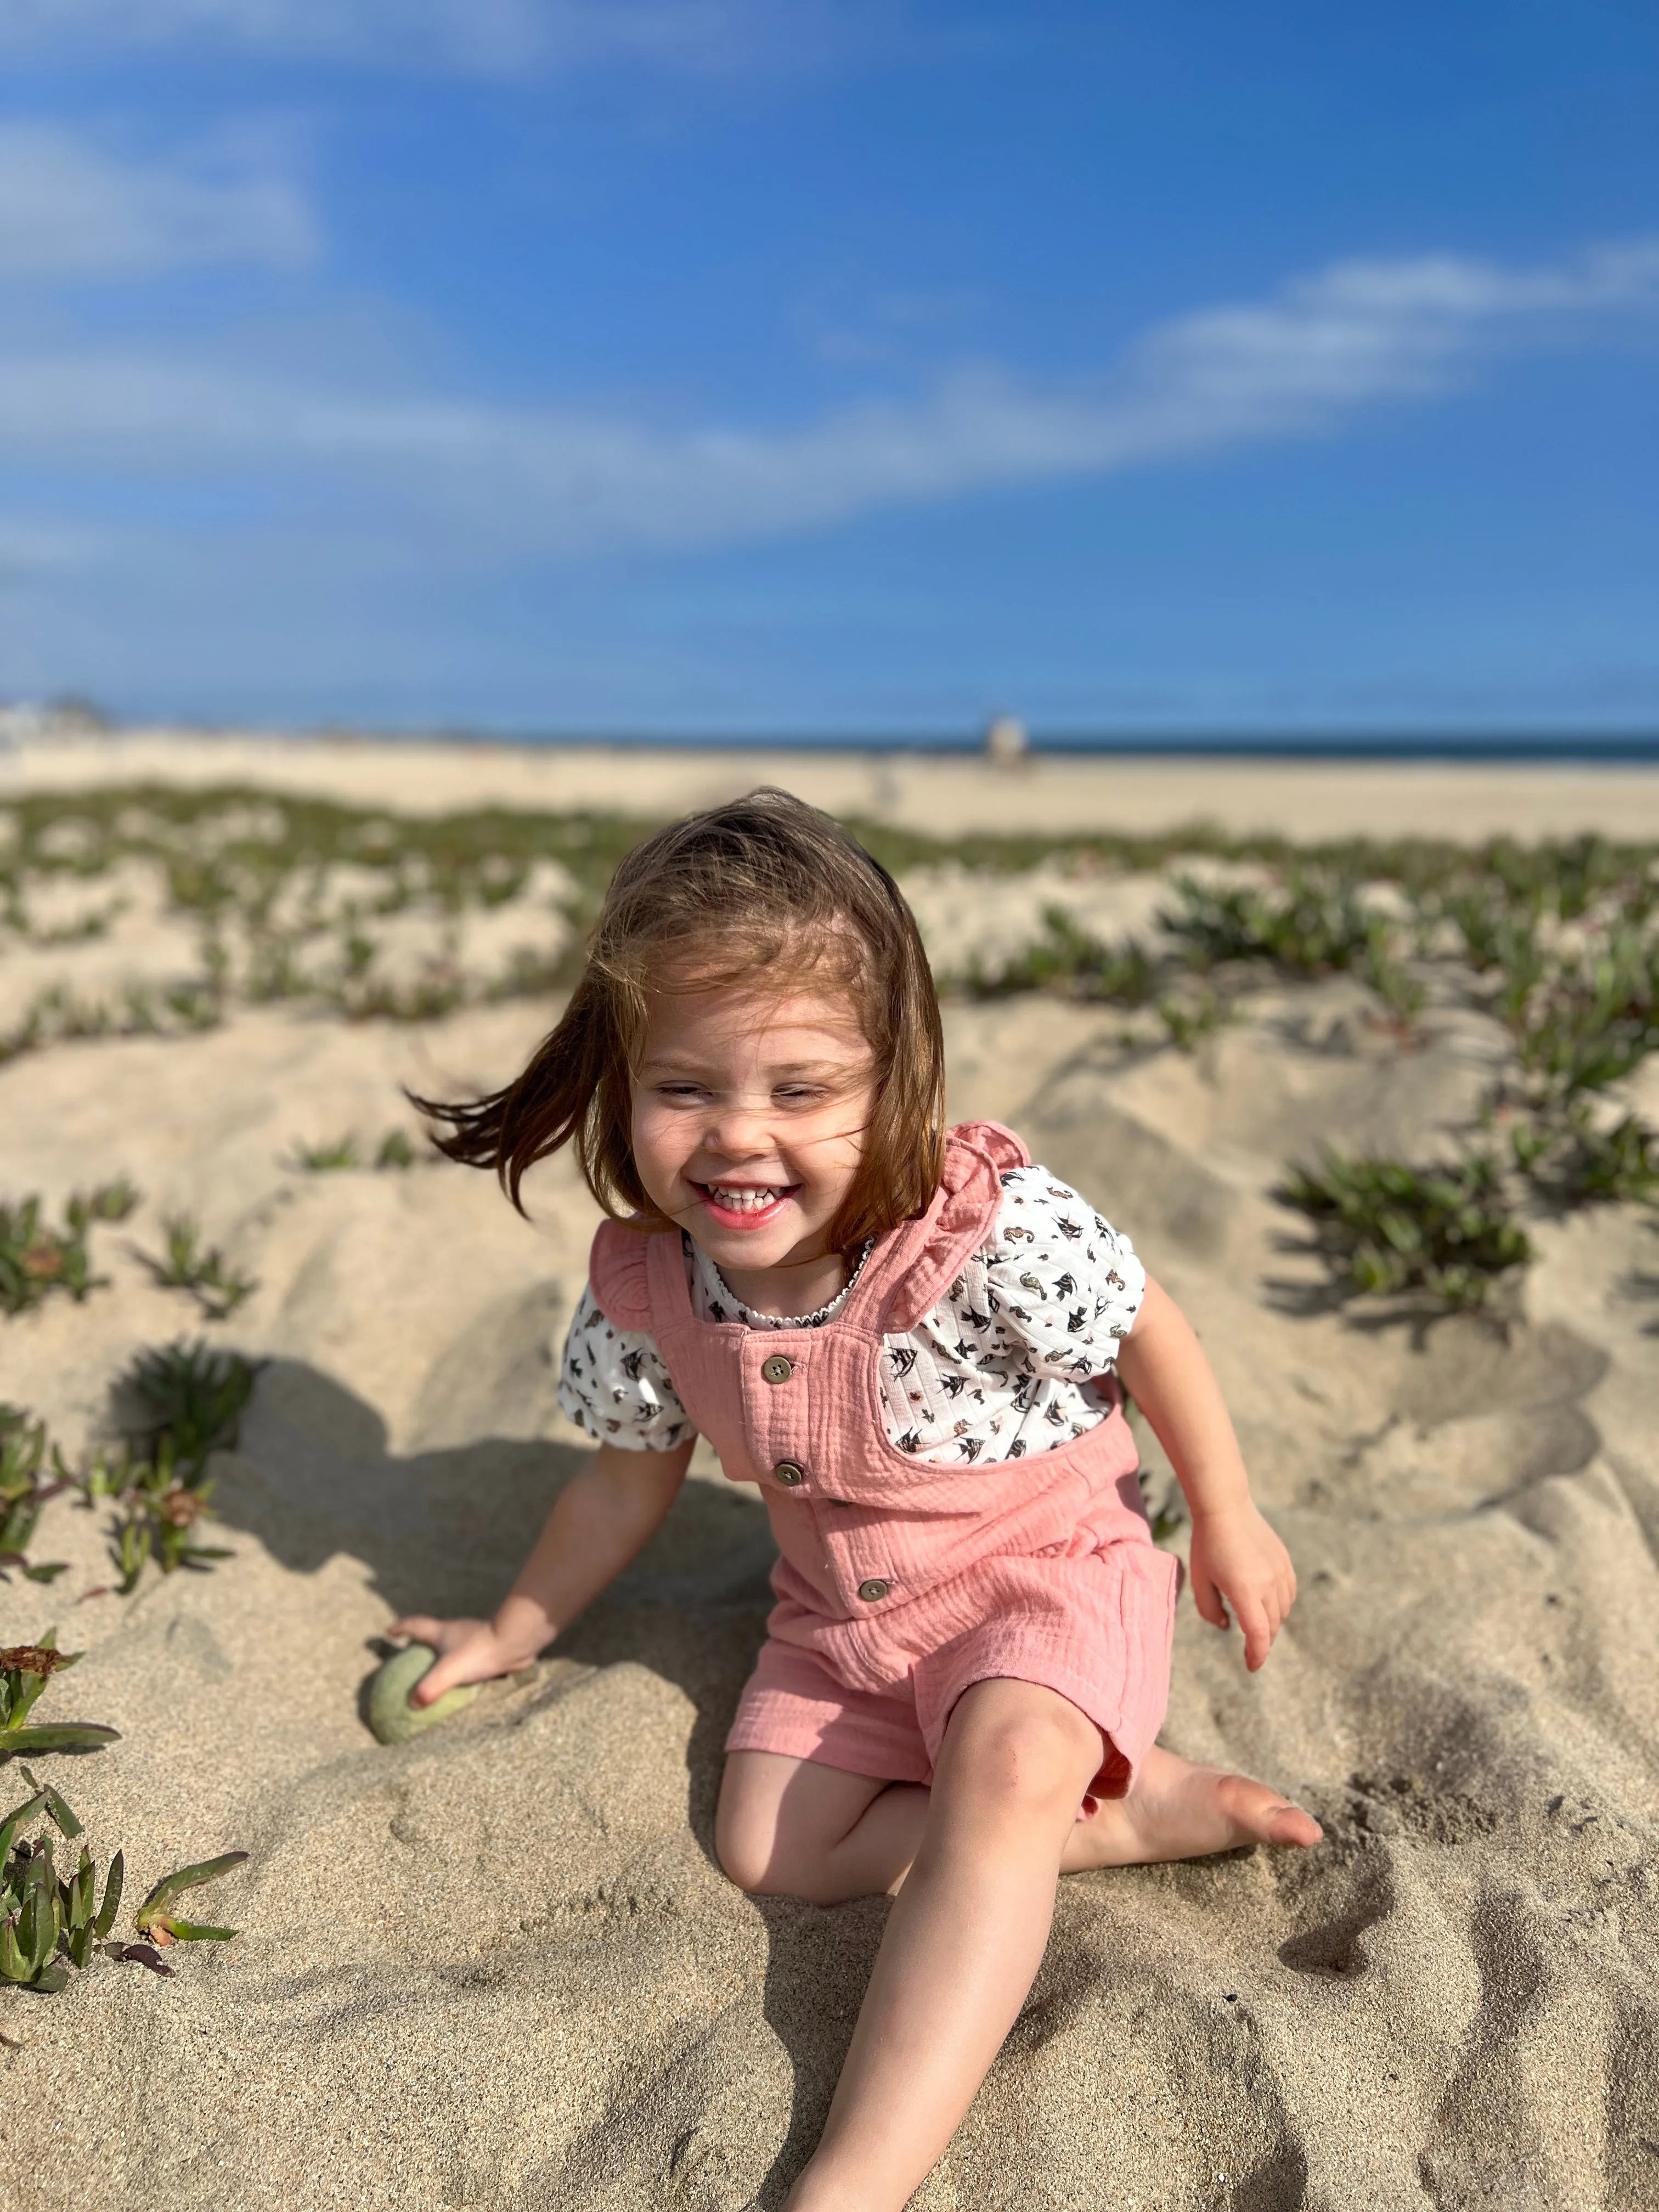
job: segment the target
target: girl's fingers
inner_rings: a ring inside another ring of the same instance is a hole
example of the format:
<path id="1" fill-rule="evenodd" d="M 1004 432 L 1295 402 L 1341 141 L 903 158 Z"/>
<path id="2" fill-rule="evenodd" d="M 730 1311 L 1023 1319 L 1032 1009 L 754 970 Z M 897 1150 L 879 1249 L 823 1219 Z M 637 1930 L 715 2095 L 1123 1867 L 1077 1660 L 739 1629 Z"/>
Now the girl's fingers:
<path id="1" fill-rule="evenodd" d="M 434 1702 L 451 1687 L 478 1678 L 478 1669 L 468 1666 L 466 1647 L 441 1657 L 421 1680 L 410 1694 L 410 1704 L 418 1706 L 425 1706 Z"/>
<path id="2" fill-rule="evenodd" d="M 386 1632 L 388 1636 L 404 1637 L 415 1641 L 431 1643 L 435 1646 L 441 1634 L 444 1624 L 434 1616 L 408 1616 L 392 1622 Z"/>
<path id="3" fill-rule="evenodd" d="M 1211 1625 L 1224 1631 L 1231 1626 L 1224 1604 L 1218 1587 L 1205 1575 L 1194 1575 L 1193 1581 L 1194 1603 L 1200 1617 Z"/>
<path id="4" fill-rule="evenodd" d="M 1275 1631 L 1267 1607 L 1260 1600 L 1253 1598 L 1243 1603 L 1235 1599 L 1235 1609 L 1244 1636 L 1246 1665 L 1252 1671 L 1259 1668 L 1268 1655 Z"/>

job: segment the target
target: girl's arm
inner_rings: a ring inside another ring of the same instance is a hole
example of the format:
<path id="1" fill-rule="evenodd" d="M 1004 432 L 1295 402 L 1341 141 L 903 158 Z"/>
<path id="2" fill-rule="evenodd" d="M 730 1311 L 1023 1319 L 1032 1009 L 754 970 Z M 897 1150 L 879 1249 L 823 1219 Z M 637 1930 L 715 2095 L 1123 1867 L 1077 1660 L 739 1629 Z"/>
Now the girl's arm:
<path id="1" fill-rule="evenodd" d="M 1222 1630 L 1229 1627 L 1228 1601 L 1244 1635 L 1246 1663 L 1253 1670 L 1261 1666 L 1294 1600 L 1297 1583 L 1288 1552 L 1252 1501 L 1242 1455 L 1217 1380 L 1197 1338 L 1173 1300 L 1148 1277 L 1145 1301 L 1117 1358 L 1118 1373 L 1169 1455 L 1186 1498 L 1193 1521 L 1189 1572 L 1200 1616 Z"/>
<path id="2" fill-rule="evenodd" d="M 696 1441 L 691 1438 L 671 1450 L 629 1450 L 602 1444 L 561 1492 L 533 1551 L 491 1621 L 410 1615 L 394 1623 L 391 1632 L 434 1645 L 441 1656 L 415 1690 L 410 1702 L 424 1706 L 452 1687 L 525 1668 L 634 1559 L 662 1523 L 681 1486 Z"/>

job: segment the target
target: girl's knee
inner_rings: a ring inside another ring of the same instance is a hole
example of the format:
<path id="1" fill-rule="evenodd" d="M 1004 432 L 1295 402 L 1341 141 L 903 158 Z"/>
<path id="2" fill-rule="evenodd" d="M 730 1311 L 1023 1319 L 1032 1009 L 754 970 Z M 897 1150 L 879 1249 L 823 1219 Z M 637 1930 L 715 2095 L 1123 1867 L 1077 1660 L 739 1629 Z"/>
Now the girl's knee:
<path id="1" fill-rule="evenodd" d="M 763 1832 L 760 1824 L 725 1815 L 723 1808 L 716 1820 L 714 1844 L 716 1859 L 725 1875 L 740 1889 L 750 1894 L 765 1893 L 769 1887 L 775 1839 L 773 1834 Z"/>
<path id="2" fill-rule="evenodd" d="M 1059 1694 L 1019 1685 L 1028 1694 L 1017 1698 L 987 1698 L 970 1707 L 967 1695 L 952 1720 L 952 1765 L 963 1787 L 982 1802 L 992 1802 L 1015 1810 L 1046 1811 L 1061 1806 L 1073 1811 L 1102 1757 L 1101 1736 L 1094 1723 Z"/>

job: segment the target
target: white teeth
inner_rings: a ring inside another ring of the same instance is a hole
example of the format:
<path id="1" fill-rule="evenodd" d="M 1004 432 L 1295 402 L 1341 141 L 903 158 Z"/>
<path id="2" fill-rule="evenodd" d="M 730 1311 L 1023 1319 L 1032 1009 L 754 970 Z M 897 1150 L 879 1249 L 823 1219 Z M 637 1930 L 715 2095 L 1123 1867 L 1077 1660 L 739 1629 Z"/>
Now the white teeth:
<path id="1" fill-rule="evenodd" d="M 744 1188 L 734 1189 L 719 1186 L 709 1186 L 710 1194 L 724 1207 L 739 1212 L 761 1210 L 774 1202 L 780 1194 L 776 1189 Z"/>

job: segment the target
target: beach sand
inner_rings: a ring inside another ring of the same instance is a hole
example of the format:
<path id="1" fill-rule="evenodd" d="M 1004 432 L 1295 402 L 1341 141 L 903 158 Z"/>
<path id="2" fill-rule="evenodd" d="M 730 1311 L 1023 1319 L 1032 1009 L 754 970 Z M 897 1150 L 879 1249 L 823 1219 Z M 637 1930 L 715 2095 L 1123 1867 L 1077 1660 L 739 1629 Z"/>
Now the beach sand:
<path id="1" fill-rule="evenodd" d="M 819 2126 L 888 1908 L 744 1899 L 713 1865 L 709 1838 L 724 1729 L 763 1627 L 770 1545 L 758 1503 L 702 1458 L 660 1536 L 534 1671 L 404 1747 L 377 1746 L 357 1717 L 373 1638 L 399 1610 L 489 1608 L 582 1449 L 553 1406 L 557 1355 L 597 1213 L 565 1160 L 535 1170 L 526 1225 L 484 1176 L 441 1164 L 302 1173 L 295 1146 L 414 1123 L 398 1086 L 463 1092 L 513 1073 L 549 1015 L 522 1000 L 404 1027 L 252 1008 L 207 1034 L 64 1043 L 0 1066 L 6 1196 L 131 1175 L 144 1203 L 93 1242 L 107 1287 L 0 1322 L 0 1394 L 44 1415 L 71 1456 L 111 1428 L 112 1384 L 137 1349 L 198 1330 L 264 1363 L 235 1448 L 216 1458 L 221 1565 L 76 1602 L 110 1577 L 101 1516 L 56 1500 L 32 1552 L 71 1563 L 55 1589 L 0 1587 L 0 1644 L 58 1625 L 84 1660 L 50 1684 L 36 1715 L 118 1726 L 109 1751 L 46 1763 L 103 1852 L 124 1844 L 134 1894 L 177 1863 L 242 1847 L 252 1863 L 203 1895 L 238 1939 L 195 1948 L 171 1981 L 100 1960 L 56 1998 L 0 1990 L 0 2204 L 8 2212 L 240 2212 L 240 2208 L 732 2212 L 778 2203 Z M 1299 1604 L 1261 1675 L 1182 1602 L 1167 1744 L 1270 1779 L 1327 1824 L 1324 1847 L 1068 1879 L 1033 1996 L 955 2142 L 913 2203 L 929 2212 L 1391 2212 L 1659 2206 L 1659 1243 L 1642 1209 L 1611 1206 L 1535 1225 L 1539 1253 L 1508 1327 L 1463 1316 L 1416 1329 L 1328 1304 L 1301 1219 L 1271 1198 L 1285 1162 L 1325 1139 L 1412 1152 L 1469 1113 L 1501 1049 L 1495 1023 L 1431 1007 L 1416 1050 L 1368 1024 L 1360 988 L 1340 980 L 1261 993 L 1193 1054 L 1125 1045 L 1118 1014 L 1031 998 L 947 1010 L 953 1115 L 997 1116 L 1122 1225 L 1200 1329 L 1234 1409 L 1259 1494 L 1297 1558 Z M 1659 779 L 1480 773 L 1457 808 L 1424 797 L 1474 771 L 1355 771 L 1343 797 L 1312 770 L 1147 775 L 1133 827 L 1205 815 L 1296 834 L 1601 828 L 1659 835 Z M 530 764 L 506 755 L 246 746 L 212 777 L 175 746 L 178 777 L 313 787 L 382 805 L 647 804 L 625 757 Z M 1126 827 L 1123 770 L 1098 763 L 1017 778 L 933 763 L 892 770 L 918 827 L 1035 827 L 1046 787 Z M 182 1206 L 258 1285 L 230 1320 L 206 1326 L 140 1263 Z M 690 758 L 649 788 L 653 809 L 727 787 L 728 766 Z M 91 773 L 89 748 L 10 762 L 11 789 Z M 972 890 L 933 884 L 918 901 L 936 937 Z M 821 763 L 742 764 L 828 798 Z M 158 774 L 156 751 L 104 748 L 103 777 Z"/>
<path id="2" fill-rule="evenodd" d="M 1567 837 L 1588 831 L 1633 839 L 1659 839 L 1659 769 L 1651 766 L 1358 762 L 1033 755 L 1011 770 L 976 756 L 890 751 L 588 744 L 443 744 L 319 735 L 283 743 L 231 731 L 210 738 L 166 729 L 0 747 L 0 793 L 156 781 L 188 786 L 244 784 L 275 792 L 322 792 L 342 803 L 430 814 L 486 805 L 550 811 L 596 809 L 666 817 L 724 800 L 763 783 L 781 783 L 815 805 L 946 839 L 984 830 L 1031 834 L 1156 833 L 1202 821 L 1240 835 L 1267 831 L 1307 841 L 1347 836 Z"/>

